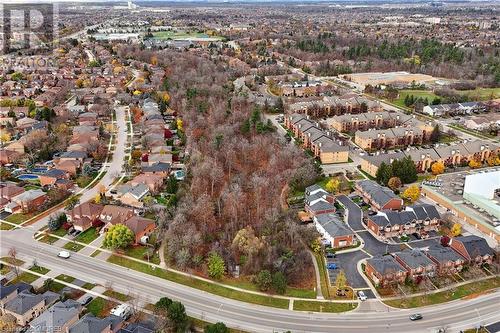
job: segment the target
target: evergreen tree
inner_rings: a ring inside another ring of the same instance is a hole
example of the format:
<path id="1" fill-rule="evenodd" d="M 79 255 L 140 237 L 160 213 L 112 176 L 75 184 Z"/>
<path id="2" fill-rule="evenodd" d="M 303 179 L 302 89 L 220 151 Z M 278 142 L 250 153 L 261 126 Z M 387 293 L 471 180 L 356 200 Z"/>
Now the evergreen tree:
<path id="1" fill-rule="evenodd" d="M 383 185 L 387 185 L 387 184 L 393 173 L 392 166 L 387 164 L 383 161 L 382 163 L 378 169 L 376 174 L 376 178 L 377 182 Z"/>

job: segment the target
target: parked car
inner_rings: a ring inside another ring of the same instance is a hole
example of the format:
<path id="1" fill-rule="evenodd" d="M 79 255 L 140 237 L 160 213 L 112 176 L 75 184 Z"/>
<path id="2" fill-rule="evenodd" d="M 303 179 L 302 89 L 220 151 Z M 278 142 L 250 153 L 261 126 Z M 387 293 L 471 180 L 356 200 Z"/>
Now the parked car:
<path id="1" fill-rule="evenodd" d="M 364 301 L 367 300 L 367 297 L 363 291 L 358 291 L 357 294 L 357 296 L 360 301 Z"/>
<path id="2" fill-rule="evenodd" d="M 66 251 L 60 251 L 57 256 L 61 258 L 66 259 L 70 258 L 71 255 L 70 252 Z"/>
<path id="3" fill-rule="evenodd" d="M 331 252 L 327 252 L 326 254 L 326 258 L 336 258 L 336 254 Z"/>
<path id="4" fill-rule="evenodd" d="M 328 269 L 334 269 L 332 270 L 339 268 L 337 264 L 335 263 L 328 263 L 327 266 Z"/>
<path id="5" fill-rule="evenodd" d="M 90 303 L 93 299 L 93 297 L 91 296 L 86 296 L 81 302 L 82 305 L 84 306 Z"/>
<path id="6" fill-rule="evenodd" d="M 421 314 L 417 313 L 418 314 L 413 314 L 409 316 L 409 318 L 411 321 L 415 321 L 418 320 L 423 319 L 423 316 Z"/>

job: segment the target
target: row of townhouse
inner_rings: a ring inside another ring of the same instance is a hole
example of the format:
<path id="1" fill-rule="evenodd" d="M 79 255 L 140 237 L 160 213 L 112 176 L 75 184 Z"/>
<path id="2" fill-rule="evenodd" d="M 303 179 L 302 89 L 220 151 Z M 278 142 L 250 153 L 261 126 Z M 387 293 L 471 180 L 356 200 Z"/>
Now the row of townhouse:
<path id="1" fill-rule="evenodd" d="M 361 156 L 361 170 L 362 170 L 375 178 L 378 169 L 382 163 L 392 163 L 392 161 L 406 157 L 411 157 L 417 168 L 418 172 L 426 172 L 434 162 L 441 162 L 448 167 L 466 165 L 472 160 L 475 160 L 483 162 L 493 155 L 500 154 L 500 146 L 491 142 L 480 140 L 474 140 L 451 145 L 442 144 L 431 148 L 408 148 L 400 152 L 385 154 L 378 153 L 373 155 Z"/>
<path id="2" fill-rule="evenodd" d="M 355 189 L 360 195 L 365 202 L 370 205 L 373 209 L 377 211 L 384 210 L 401 210 L 403 207 L 403 199 L 394 194 L 394 192 L 388 188 L 380 185 L 374 181 L 370 180 L 363 180 L 356 183 Z"/>
<path id="3" fill-rule="evenodd" d="M 291 97 L 306 97 L 319 96 L 322 91 L 323 84 L 319 81 L 297 81 L 299 82 L 287 83 L 279 84 L 280 90 L 282 96 Z"/>
<path id="4" fill-rule="evenodd" d="M 426 143 L 430 141 L 431 136 L 433 129 L 432 125 L 420 122 L 420 124 L 412 127 L 398 127 L 386 129 L 376 129 L 364 131 L 355 131 L 355 138 L 354 142 L 362 149 L 368 151 L 372 151 L 388 149 L 402 148 L 410 146 L 418 146 Z"/>
<path id="5" fill-rule="evenodd" d="M 74 229 L 82 232 L 87 230 L 93 226 L 102 225 L 101 232 L 106 232 L 112 225 L 121 224 L 125 225 L 135 234 L 134 243 L 137 244 L 141 243 L 141 240 L 150 235 L 156 227 L 155 221 L 150 219 L 137 216 L 133 208 L 113 205 L 101 205 L 90 202 L 86 202 L 78 205 L 72 209 L 66 212 L 67 221 L 72 225 Z"/>
<path id="6" fill-rule="evenodd" d="M 450 115 L 465 115 L 473 113 L 483 112 L 487 110 L 488 105 L 484 102 L 466 102 L 462 103 L 445 104 L 433 105 L 428 105 L 423 107 L 423 113 L 436 117 Z"/>
<path id="7" fill-rule="evenodd" d="M 368 216 L 365 221 L 367 228 L 374 234 L 380 238 L 385 239 L 418 233 L 421 237 L 425 237 L 430 230 L 437 231 L 439 227 L 441 219 L 440 215 L 434 206 L 427 204 L 420 205 L 408 206 L 403 211 L 383 210 L 379 211 L 376 215 Z"/>
<path id="8" fill-rule="evenodd" d="M 379 112 L 383 111 L 382 105 L 378 101 L 374 101 L 358 95 L 356 94 L 347 94 L 339 97 L 335 96 L 326 96 L 317 101 L 307 101 L 290 104 L 288 107 L 290 113 L 302 113 L 310 116 L 314 118 L 334 116 L 334 115 L 353 114 L 357 114 L 369 112 Z"/>
<path id="9" fill-rule="evenodd" d="M 447 246 L 443 246 L 439 244 L 433 245 L 426 249 L 408 249 L 388 255 L 379 255 L 366 260 L 365 274 L 378 286 L 384 286 L 397 283 L 403 283 L 408 279 L 417 282 L 423 278 L 441 275 L 455 274 L 461 271 L 465 265 L 474 265 L 491 264 L 495 255 L 494 251 L 488 245 L 486 241 L 482 238 L 474 235 L 452 238 Z"/>
<path id="10" fill-rule="evenodd" d="M 349 147 L 339 141 L 336 141 L 331 132 L 323 130 L 319 126 L 319 124 L 309 119 L 309 117 L 299 114 L 285 115 L 284 123 L 286 128 L 292 132 L 294 136 L 302 142 L 302 148 L 309 149 L 313 152 L 314 157 L 319 159 L 323 164 L 336 163 L 344 163 L 349 161 Z"/>
<path id="11" fill-rule="evenodd" d="M 153 333 L 154 331 L 150 324 L 141 322 L 127 324 L 124 318 L 111 314 L 103 318 L 96 317 L 90 313 L 85 313 L 84 308 L 81 303 L 71 299 L 61 300 L 59 294 L 49 291 L 42 293 L 37 293 L 33 292 L 32 287 L 26 283 L 8 284 L 0 284 L 0 314 L 7 316 L 11 316 L 15 319 L 19 331 L 31 333 L 49 332 L 72 333 L 128 333 L 132 332 Z"/>
<path id="12" fill-rule="evenodd" d="M 305 193 L 305 210 L 309 215 L 313 222 L 316 229 L 323 239 L 325 243 L 329 245 L 333 248 L 340 248 L 354 245 L 357 239 L 356 235 L 352 229 L 335 214 L 336 209 L 334 205 L 335 197 L 318 185 L 314 184 L 306 188 Z"/>
<path id="13" fill-rule="evenodd" d="M 416 119 L 414 115 L 407 115 L 401 112 L 389 111 L 381 111 L 383 112 L 356 114 L 347 114 L 333 117 L 328 119 L 328 126 L 340 132 L 347 132 L 366 131 L 372 129 L 384 129 L 398 127 L 414 128 L 415 127 L 422 129 L 426 134 L 426 136 L 430 136 L 434 127 L 431 122 L 424 122 Z"/>

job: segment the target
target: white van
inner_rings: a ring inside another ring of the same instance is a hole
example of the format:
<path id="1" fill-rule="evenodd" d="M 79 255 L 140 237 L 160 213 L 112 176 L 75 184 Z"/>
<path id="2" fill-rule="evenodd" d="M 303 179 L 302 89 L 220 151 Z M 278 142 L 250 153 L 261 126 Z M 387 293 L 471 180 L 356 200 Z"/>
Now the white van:
<path id="1" fill-rule="evenodd" d="M 132 313 L 132 309 L 129 305 L 125 304 L 120 304 L 112 309 L 110 313 L 113 315 L 120 317 L 125 320 L 129 318 Z"/>

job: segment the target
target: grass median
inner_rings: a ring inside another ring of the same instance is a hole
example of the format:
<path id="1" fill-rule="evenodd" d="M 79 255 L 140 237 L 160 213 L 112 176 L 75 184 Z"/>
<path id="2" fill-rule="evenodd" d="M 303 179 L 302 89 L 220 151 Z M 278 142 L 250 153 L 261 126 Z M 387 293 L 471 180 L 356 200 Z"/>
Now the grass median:
<path id="1" fill-rule="evenodd" d="M 322 312 L 337 313 L 349 311 L 353 310 L 357 307 L 357 303 L 339 303 L 316 301 L 294 301 L 293 309 L 297 311 L 303 311 Z"/>
<path id="2" fill-rule="evenodd" d="M 143 263 L 139 262 L 123 257 L 115 255 L 111 255 L 108 259 L 108 262 L 151 275 L 177 283 L 205 291 L 216 295 L 249 303 L 257 304 L 271 307 L 287 309 L 289 305 L 289 301 L 285 299 L 268 296 L 259 295 L 238 291 L 211 283 L 172 272 Z"/>
<path id="3" fill-rule="evenodd" d="M 384 303 L 390 306 L 398 308 L 413 308 L 437 304 L 443 303 L 466 297 L 473 297 L 490 290 L 495 289 L 500 287 L 500 277 L 495 277 L 485 280 L 473 282 L 453 288 L 449 290 L 431 294 L 384 301 Z"/>

